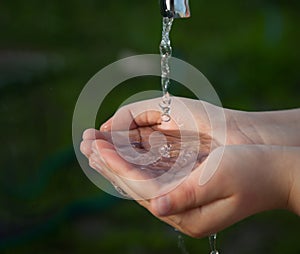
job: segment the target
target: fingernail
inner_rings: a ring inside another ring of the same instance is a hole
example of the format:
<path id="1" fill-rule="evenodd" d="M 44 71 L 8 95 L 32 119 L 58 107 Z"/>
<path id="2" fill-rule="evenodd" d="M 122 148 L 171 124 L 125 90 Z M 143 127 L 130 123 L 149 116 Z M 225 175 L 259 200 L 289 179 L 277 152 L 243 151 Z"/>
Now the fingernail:
<path id="1" fill-rule="evenodd" d="M 100 128 L 100 132 L 101 131 L 105 132 L 108 131 L 108 126 L 109 128 L 108 124 L 104 123 Z"/>
<path id="2" fill-rule="evenodd" d="M 94 140 L 95 138 L 96 133 L 95 135 L 96 130 L 91 128 L 87 129 L 83 132 L 82 137 L 83 140 Z"/>
<path id="3" fill-rule="evenodd" d="M 159 198 L 155 200 L 154 207 L 155 205 L 156 210 L 160 216 L 164 216 L 165 215 L 169 212 L 170 208 L 170 200 L 168 195 L 160 197 Z"/>

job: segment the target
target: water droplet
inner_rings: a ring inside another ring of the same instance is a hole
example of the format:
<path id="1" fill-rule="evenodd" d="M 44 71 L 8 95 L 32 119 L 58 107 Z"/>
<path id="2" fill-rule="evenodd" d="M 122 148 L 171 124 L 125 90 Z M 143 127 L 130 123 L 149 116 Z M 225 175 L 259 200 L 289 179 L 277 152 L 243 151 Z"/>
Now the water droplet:
<path id="1" fill-rule="evenodd" d="M 171 119 L 171 117 L 167 114 L 162 114 L 161 119 L 163 122 L 169 122 Z"/>
<path id="2" fill-rule="evenodd" d="M 123 196 L 129 198 L 131 197 L 121 188 L 114 183 L 112 181 L 112 184 L 117 192 Z"/>
<path id="3" fill-rule="evenodd" d="M 170 144 L 165 144 L 161 147 L 160 147 L 159 151 L 160 155 L 164 158 L 170 158 L 171 156 L 170 152 L 172 147 L 172 145 Z"/>

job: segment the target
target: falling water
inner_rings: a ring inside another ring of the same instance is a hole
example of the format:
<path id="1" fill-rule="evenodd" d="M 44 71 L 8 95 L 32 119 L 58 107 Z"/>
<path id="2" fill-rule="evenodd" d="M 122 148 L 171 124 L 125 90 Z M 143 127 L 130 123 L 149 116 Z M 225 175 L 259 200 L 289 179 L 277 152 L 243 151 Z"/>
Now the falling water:
<path id="1" fill-rule="evenodd" d="M 211 253 L 209 254 L 219 254 L 219 253 L 216 248 L 216 242 L 217 234 L 213 234 L 209 236 L 209 240 L 211 251 Z"/>
<path id="2" fill-rule="evenodd" d="M 182 254 L 189 254 L 189 252 L 187 251 L 184 239 L 181 233 L 179 231 L 178 233 L 178 247 L 181 251 Z M 177 231 L 176 229 L 175 231 Z"/>
<path id="3" fill-rule="evenodd" d="M 162 100 L 160 104 L 160 106 L 162 110 L 162 115 L 161 117 L 162 121 L 166 122 L 170 121 L 170 111 L 171 99 L 168 90 L 170 83 L 170 73 L 169 60 L 172 55 L 172 49 L 170 40 L 169 35 L 172 27 L 173 19 L 174 18 L 163 17 L 163 21 L 162 38 L 160 45 L 161 63 L 161 84 L 163 93 Z"/>
<path id="4" fill-rule="evenodd" d="M 172 51 L 171 42 L 169 37 L 173 22 L 174 18 L 164 17 L 163 18 L 162 39 L 160 44 L 161 66 L 161 82 L 162 90 L 163 94 L 161 103 L 159 104 L 161 108 L 162 112 L 161 118 L 163 122 L 169 122 L 171 119 L 170 115 L 171 105 L 171 99 L 170 95 L 168 91 L 170 84 L 170 71 L 169 60 L 172 55 Z M 216 248 L 216 242 L 217 234 L 213 234 L 209 236 L 209 241 L 211 250 L 210 254 L 219 254 Z M 169 158 L 169 152 L 171 148 L 170 144 L 165 144 L 160 148 L 160 152 L 161 156 L 165 158 Z M 185 247 L 183 239 L 181 233 L 178 236 L 178 245 L 182 252 L 183 253 L 188 253 Z"/>

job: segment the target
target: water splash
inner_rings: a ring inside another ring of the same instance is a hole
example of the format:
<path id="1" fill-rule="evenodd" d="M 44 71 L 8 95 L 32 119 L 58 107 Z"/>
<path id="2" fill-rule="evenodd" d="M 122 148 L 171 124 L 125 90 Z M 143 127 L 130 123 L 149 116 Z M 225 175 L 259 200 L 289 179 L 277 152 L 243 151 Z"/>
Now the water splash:
<path id="1" fill-rule="evenodd" d="M 171 156 L 170 151 L 171 153 L 172 145 L 170 144 L 165 144 L 159 148 L 159 152 L 163 158 L 170 158 Z"/>

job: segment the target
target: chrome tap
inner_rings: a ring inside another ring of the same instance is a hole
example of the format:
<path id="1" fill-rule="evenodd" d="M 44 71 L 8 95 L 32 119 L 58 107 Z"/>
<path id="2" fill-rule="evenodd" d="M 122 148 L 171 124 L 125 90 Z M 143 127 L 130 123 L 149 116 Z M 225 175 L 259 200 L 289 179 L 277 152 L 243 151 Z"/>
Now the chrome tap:
<path id="1" fill-rule="evenodd" d="M 161 13 L 163 17 L 176 18 L 186 18 L 190 17 L 190 10 L 188 0 L 160 0 L 160 5 Z"/>

